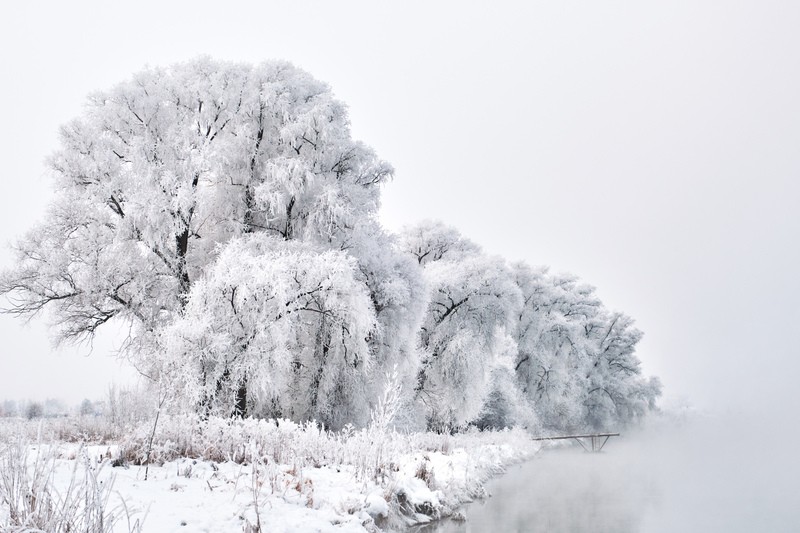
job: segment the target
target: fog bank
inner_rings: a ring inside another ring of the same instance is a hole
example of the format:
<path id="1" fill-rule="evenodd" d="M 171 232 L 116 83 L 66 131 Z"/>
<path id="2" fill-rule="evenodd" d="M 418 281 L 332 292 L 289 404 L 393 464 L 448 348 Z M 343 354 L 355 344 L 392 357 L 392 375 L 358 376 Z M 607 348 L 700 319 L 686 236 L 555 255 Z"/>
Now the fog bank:
<path id="1" fill-rule="evenodd" d="M 423 530 L 428 532 L 539 531 L 557 532 L 592 531 L 639 532 L 704 531 L 791 531 L 800 521 L 800 467 L 793 449 L 799 432 L 778 426 L 773 421 L 740 415 L 709 415 L 694 414 L 684 419 L 655 419 L 648 428 L 610 439 L 602 453 L 591 455 L 574 446 L 544 450 L 535 460 L 513 468 L 487 486 L 492 497 L 466 507 L 467 522 L 448 522 Z"/>

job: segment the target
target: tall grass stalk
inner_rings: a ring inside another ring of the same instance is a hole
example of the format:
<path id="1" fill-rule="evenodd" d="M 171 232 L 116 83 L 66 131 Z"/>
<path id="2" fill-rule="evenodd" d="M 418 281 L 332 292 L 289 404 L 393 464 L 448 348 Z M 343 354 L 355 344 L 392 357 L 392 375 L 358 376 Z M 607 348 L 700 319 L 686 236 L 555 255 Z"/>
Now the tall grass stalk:
<path id="1" fill-rule="evenodd" d="M 32 446 L 20 437 L 6 442 L 0 452 L 0 503 L 5 509 L 6 519 L 0 519 L 0 530 L 23 533 L 45 532 L 50 533 L 112 533 L 116 522 L 124 515 L 128 518 L 128 531 L 138 533 L 142 529 L 139 522 L 130 523 L 131 515 L 124 503 L 120 506 L 112 508 L 109 504 L 113 486 L 113 478 L 100 475 L 106 463 L 92 463 L 84 447 L 80 448 L 67 480 L 57 483 L 55 479 L 63 465 L 59 465 L 56 449 L 52 446 L 39 444 Z"/>

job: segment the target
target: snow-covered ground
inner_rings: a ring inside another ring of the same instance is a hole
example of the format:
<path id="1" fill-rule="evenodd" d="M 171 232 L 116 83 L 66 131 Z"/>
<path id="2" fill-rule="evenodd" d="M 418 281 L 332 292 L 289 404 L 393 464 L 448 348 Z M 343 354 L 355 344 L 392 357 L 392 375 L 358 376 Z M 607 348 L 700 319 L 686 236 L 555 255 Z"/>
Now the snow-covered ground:
<path id="1" fill-rule="evenodd" d="M 342 432 L 325 432 L 315 426 L 261 421 L 214 422 L 190 431 L 177 420 L 167 420 L 154 441 L 151 466 L 137 465 L 136 454 L 141 452 L 135 432 L 114 442 L 86 445 L 79 442 L 59 442 L 47 445 L 24 444 L 30 479 L 37 456 L 52 474 L 50 480 L 51 494 L 55 502 L 72 487 L 75 494 L 76 479 L 92 481 L 87 489 L 108 498 L 104 506 L 108 518 L 116 518 L 116 523 L 105 531 L 184 532 L 326 531 L 349 532 L 397 530 L 453 514 L 461 504 L 483 494 L 483 483 L 507 465 L 530 457 L 539 449 L 522 430 L 494 432 L 468 432 L 460 435 L 410 434 L 348 429 Z M 6 435 L 3 462 L 6 472 L 14 468 L 7 457 L 21 441 Z M 10 526 L 10 502 L 3 502 L 0 512 L 0 529 Z"/>

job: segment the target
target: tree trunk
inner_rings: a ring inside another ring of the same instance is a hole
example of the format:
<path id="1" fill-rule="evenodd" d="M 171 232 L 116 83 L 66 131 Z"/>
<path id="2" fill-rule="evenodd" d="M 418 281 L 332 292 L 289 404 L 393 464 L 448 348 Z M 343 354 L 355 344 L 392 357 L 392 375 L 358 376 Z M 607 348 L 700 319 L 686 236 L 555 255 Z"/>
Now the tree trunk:
<path id="1" fill-rule="evenodd" d="M 320 324 L 316 341 L 316 368 L 312 377 L 310 385 L 310 409 L 314 416 L 318 416 L 319 390 L 324 371 L 326 366 L 326 362 L 330 346 L 330 335 L 326 328 L 327 324 L 326 315 L 323 313 L 320 319 Z"/>
<path id="2" fill-rule="evenodd" d="M 234 417 L 244 418 L 248 415 L 247 408 L 247 376 L 245 375 L 239 384 L 236 395 L 234 409 Z"/>

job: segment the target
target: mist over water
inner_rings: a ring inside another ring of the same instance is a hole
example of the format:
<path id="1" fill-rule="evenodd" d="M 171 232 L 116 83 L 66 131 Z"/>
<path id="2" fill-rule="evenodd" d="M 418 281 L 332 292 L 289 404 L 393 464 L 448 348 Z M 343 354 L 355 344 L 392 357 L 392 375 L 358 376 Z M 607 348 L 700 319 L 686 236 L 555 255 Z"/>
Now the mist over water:
<path id="1" fill-rule="evenodd" d="M 533 460 L 510 469 L 487 485 L 491 498 L 465 506 L 466 522 L 447 521 L 421 530 L 427 533 L 477 532 L 672 532 L 676 531 L 785 532 L 800 530 L 800 468 L 798 430 L 778 427 L 762 417 L 722 416 L 697 416 L 681 421 L 660 421 L 643 430 L 610 439 L 602 453 L 588 453 L 576 446 L 546 449 Z"/>

